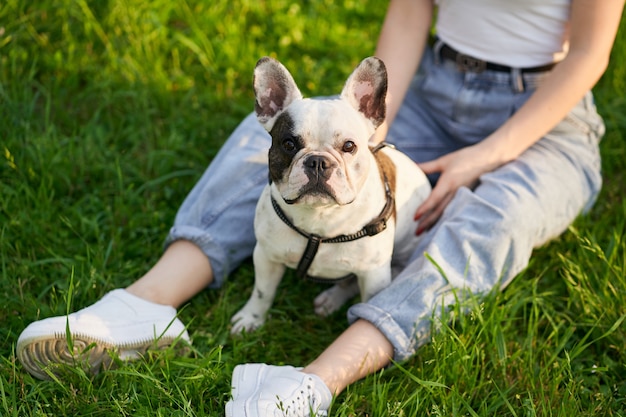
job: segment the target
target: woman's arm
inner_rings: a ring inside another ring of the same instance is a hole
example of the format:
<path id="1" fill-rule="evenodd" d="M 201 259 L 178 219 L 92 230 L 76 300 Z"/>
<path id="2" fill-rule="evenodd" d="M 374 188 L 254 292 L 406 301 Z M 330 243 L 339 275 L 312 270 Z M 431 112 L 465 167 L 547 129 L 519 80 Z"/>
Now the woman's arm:
<path id="1" fill-rule="evenodd" d="M 433 0 L 392 0 L 389 5 L 379 38 L 375 54 L 378 58 L 382 59 L 386 66 L 388 74 L 388 84 L 386 121 L 378 129 L 372 142 L 378 143 L 385 138 L 390 124 L 394 119 L 420 62 L 428 38 L 433 16 Z"/>
<path id="2" fill-rule="evenodd" d="M 417 211 L 415 217 L 420 220 L 420 228 L 418 234 L 432 226 L 440 216 L 446 206 L 461 186 L 474 186 L 481 175 L 515 159 L 559 123 L 576 104 L 597 82 L 607 67 L 610 53 L 618 28 L 624 5 L 624 0 L 573 0 L 571 9 L 570 28 L 570 49 L 563 61 L 559 63 L 545 81 L 519 110 L 495 132 L 477 144 L 449 154 L 435 160 L 419 165 L 427 173 L 441 172 L 441 177 L 429 197 Z"/>

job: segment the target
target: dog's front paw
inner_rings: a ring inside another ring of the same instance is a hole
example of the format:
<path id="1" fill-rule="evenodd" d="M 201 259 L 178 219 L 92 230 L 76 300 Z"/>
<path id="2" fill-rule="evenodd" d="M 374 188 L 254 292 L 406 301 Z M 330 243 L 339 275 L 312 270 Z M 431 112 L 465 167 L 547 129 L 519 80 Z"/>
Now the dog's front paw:
<path id="1" fill-rule="evenodd" d="M 239 334 L 244 332 L 250 332 L 255 330 L 264 324 L 265 318 L 261 315 L 257 313 L 249 311 L 244 307 L 237 313 L 232 317 L 231 322 L 233 325 L 231 329 L 231 335 Z"/>

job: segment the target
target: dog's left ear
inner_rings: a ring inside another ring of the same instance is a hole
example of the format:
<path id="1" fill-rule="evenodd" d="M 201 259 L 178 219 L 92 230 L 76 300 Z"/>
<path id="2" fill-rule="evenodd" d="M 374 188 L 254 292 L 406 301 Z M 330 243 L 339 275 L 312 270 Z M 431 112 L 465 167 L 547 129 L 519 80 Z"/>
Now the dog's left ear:
<path id="1" fill-rule="evenodd" d="M 254 72 L 254 77 L 253 84 L 256 98 L 255 107 L 256 117 L 268 132 L 271 130 L 277 118 L 294 100 L 301 99 L 302 95 L 289 71 L 278 61 L 270 57 L 263 57 L 257 63 Z"/>
<path id="2" fill-rule="evenodd" d="M 374 127 L 377 127 L 384 121 L 386 113 L 386 106 L 385 101 L 387 90 L 387 72 L 383 61 L 375 57 L 368 57 L 361 62 L 353 72 L 348 79 L 340 96 L 345 99 L 357 110 L 373 123 Z"/>

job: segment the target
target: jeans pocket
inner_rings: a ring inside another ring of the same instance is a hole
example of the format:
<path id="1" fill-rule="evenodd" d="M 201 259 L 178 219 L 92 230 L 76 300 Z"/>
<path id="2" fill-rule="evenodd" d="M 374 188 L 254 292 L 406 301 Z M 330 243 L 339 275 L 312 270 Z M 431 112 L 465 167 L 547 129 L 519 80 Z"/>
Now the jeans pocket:
<path id="1" fill-rule="evenodd" d="M 512 116 L 515 110 L 515 102 L 514 95 L 509 91 L 502 91 L 502 89 L 487 83 L 471 83 L 463 88 L 459 93 L 454 103 L 452 119 L 458 125 L 463 126 L 463 133 L 471 137 L 473 136 L 475 141 L 481 140 L 496 130 Z"/>

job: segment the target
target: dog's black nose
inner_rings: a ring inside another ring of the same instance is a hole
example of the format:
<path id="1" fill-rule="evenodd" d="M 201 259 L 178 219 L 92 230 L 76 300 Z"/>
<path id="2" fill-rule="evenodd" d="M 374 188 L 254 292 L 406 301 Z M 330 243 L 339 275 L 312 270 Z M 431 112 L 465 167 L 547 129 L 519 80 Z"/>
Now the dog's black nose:
<path id="1" fill-rule="evenodd" d="M 314 155 L 309 157 L 305 160 L 304 165 L 307 169 L 308 173 L 327 179 L 329 178 L 332 171 L 335 167 L 336 163 L 323 156 L 318 155 Z"/>

